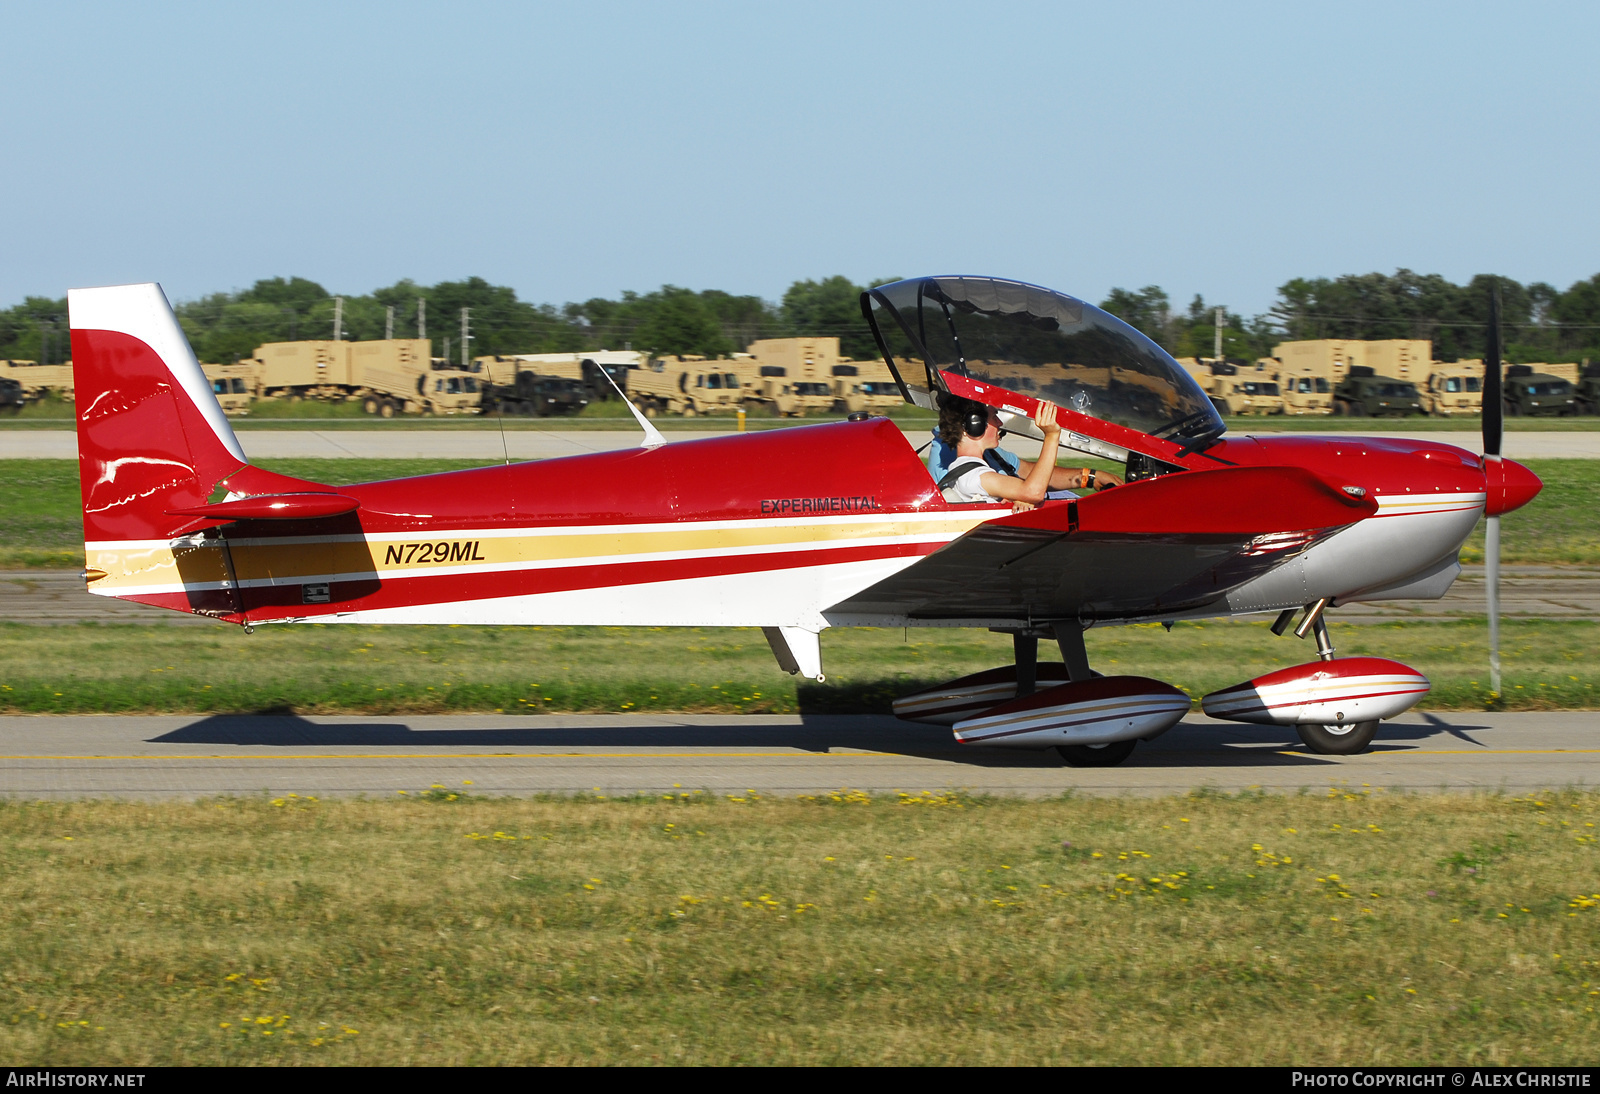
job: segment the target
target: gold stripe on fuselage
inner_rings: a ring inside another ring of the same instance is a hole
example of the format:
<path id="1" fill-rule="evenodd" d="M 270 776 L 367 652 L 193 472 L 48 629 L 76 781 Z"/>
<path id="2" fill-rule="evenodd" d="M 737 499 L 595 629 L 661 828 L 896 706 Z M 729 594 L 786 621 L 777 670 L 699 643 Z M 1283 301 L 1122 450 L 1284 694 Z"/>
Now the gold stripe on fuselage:
<path id="1" fill-rule="evenodd" d="M 219 586 L 233 579 L 245 586 L 291 584 L 307 580 L 393 578 L 508 570 L 577 562 L 613 562 L 887 544 L 898 541 L 946 543 L 984 520 L 1010 512 L 1002 509 L 872 518 L 824 518 L 807 521 L 723 521 L 676 525 L 632 525 L 615 528 L 503 529 L 460 529 L 351 536 L 233 539 L 222 552 L 219 539 L 197 543 L 114 542 L 86 544 L 86 565 L 107 575 L 91 583 L 91 591 L 106 595 Z"/>

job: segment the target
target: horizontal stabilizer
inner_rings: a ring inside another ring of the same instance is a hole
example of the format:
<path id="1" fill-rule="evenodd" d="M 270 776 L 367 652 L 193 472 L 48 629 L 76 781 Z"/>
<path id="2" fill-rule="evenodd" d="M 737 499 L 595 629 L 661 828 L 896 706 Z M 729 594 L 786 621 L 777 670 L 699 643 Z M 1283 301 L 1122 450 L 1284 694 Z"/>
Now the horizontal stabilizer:
<path id="1" fill-rule="evenodd" d="M 353 498 L 333 493 L 293 493 L 260 495 L 167 511 L 170 515 L 206 518 L 217 520 L 300 520 L 330 517 L 353 512 L 359 508 L 359 502 Z"/>

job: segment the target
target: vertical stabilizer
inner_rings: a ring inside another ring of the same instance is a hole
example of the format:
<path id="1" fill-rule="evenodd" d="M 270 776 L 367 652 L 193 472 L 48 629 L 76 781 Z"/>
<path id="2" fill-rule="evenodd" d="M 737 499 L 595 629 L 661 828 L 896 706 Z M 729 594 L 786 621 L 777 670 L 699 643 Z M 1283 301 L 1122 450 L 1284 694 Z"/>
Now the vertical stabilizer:
<path id="1" fill-rule="evenodd" d="M 168 538 L 195 525 L 194 518 L 171 515 L 170 511 L 206 503 L 217 483 L 248 462 L 159 284 L 69 290 L 77 428 L 86 543 Z"/>

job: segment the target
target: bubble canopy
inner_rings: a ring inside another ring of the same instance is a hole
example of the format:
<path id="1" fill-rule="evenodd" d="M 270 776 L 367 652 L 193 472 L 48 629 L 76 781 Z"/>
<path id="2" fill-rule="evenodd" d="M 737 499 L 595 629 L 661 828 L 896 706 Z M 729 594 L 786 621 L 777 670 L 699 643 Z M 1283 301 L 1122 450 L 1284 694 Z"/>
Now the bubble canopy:
<path id="1" fill-rule="evenodd" d="M 910 279 L 880 286 L 863 293 L 863 309 L 887 362 L 914 403 L 932 407 L 934 393 L 948 388 L 940 373 L 947 372 L 1038 399 L 1046 399 L 1089 416 L 1156 436 L 1195 437 L 1220 435 L 1225 428 L 1212 403 L 1192 377 L 1159 345 L 1120 319 L 1071 296 L 1016 281 L 982 277 L 950 276 Z"/>

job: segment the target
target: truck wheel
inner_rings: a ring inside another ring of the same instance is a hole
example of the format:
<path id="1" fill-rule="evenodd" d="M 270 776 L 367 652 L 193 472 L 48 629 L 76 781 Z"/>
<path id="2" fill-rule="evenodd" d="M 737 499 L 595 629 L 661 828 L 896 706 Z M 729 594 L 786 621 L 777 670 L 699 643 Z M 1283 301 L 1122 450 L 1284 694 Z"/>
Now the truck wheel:
<path id="1" fill-rule="evenodd" d="M 369 396 L 363 400 L 363 409 L 366 414 L 373 415 L 377 413 L 379 408 L 379 400 L 374 397 Z"/>
<path id="2" fill-rule="evenodd" d="M 394 403 L 389 400 L 383 400 L 380 405 L 379 410 L 379 414 L 382 418 L 389 419 L 394 417 L 396 410 Z"/>
<path id="3" fill-rule="evenodd" d="M 697 416 L 697 409 L 693 403 L 686 404 L 682 413 L 682 416 L 686 418 L 693 418 Z"/>

